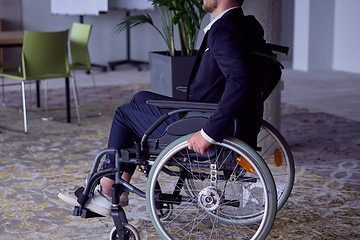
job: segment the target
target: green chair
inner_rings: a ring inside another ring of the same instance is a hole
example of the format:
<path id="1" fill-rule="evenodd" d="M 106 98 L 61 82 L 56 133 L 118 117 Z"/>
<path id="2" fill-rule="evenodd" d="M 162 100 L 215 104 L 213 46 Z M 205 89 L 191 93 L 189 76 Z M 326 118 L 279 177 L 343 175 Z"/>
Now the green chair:
<path id="1" fill-rule="evenodd" d="M 22 52 L 22 72 L 18 72 L 0 73 L 0 76 L 20 80 L 21 82 L 24 123 L 24 131 L 27 132 L 26 100 L 25 95 L 25 82 L 36 80 L 43 80 L 61 78 L 70 78 L 70 72 L 68 58 L 68 30 L 64 31 L 56 32 L 47 32 L 25 31 Z M 78 117 L 79 123 L 80 121 L 76 93 L 74 94 Z M 47 95 L 46 98 L 46 111 L 47 109 Z"/>
<path id="2" fill-rule="evenodd" d="M 72 62 L 70 65 L 70 69 L 72 73 L 74 79 L 76 95 L 78 95 L 77 92 L 75 72 L 77 70 L 83 70 L 91 73 L 95 95 L 95 99 L 97 103 L 98 109 L 98 115 L 101 115 L 100 108 L 98 102 L 98 96 L 96 87 L 95 80 L 89 55 L 88 47 L 88 43 L 92 25 L 74 22 L 72 26 L 70 37 L 70 50 Z"/>
<path id="3" fill-rule="evenodd" d="M 19 66 L 16 64 L 12 64 L 8 63 L 0 62 L 0 70 L 5 69 L 16 68 Z M 5 106 L 5 91 L 4 87 L 6 86 L 4 82 L 4 77 L 0 77 L 2 78 L 2 92 L 3 100 L 2 105 Z M 20 67 L 19 70 L 20 72 Z"/>

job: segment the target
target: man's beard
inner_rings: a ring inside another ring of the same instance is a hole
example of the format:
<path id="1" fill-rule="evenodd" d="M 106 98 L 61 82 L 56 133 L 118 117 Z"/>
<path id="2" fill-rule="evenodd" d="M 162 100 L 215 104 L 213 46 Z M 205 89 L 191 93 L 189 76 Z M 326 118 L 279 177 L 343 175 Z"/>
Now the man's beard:
<path id="1" fill-rule="evenodd" d="M 202 6 L 203 10 L 207 12 L 211 13 L 217 8 L 217 4 L 218 4 L 217 0 L 211 0 L 211 1 L 206 3 L 204 2 Z"/>

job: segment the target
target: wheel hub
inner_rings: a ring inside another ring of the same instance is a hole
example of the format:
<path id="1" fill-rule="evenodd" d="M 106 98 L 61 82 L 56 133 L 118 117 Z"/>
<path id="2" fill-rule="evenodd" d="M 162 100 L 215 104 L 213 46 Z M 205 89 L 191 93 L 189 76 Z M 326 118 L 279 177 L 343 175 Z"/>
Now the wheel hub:
<path id="1" fill-rule="evenodd" d="M 221 191 L 215 187 L 213 186 L 207 186 L 209 187 L 205 187 L 199 194 L 198 199 L 198 205 L 206 211 L 212 211 L 214 210 L 220 205 L 221 201 Z"/>

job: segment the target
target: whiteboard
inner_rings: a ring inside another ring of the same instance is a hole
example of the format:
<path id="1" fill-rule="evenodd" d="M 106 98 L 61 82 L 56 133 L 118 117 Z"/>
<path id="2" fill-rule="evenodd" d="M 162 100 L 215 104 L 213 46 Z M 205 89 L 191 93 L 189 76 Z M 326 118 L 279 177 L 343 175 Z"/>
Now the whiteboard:
<path id="1" fill-rule="evenodd" d="M 99 12 L 107 12 L 108 10 L 108 0 L 51 0 L 51 13 L 57 15 L 99 15 Z"/>
<path id="2" fill-rule="evenodd" d="M 51 13 L 57 15 L 99 15 L 99 12 L 106 12 L 110 9 L 115 9 L 138 10 L 150 10 L 155 9 L 151 1 L 145 0 L 51 0 Z"/>
<path id="3" fill-rule="evenodd" d="M 109 9 L 117 9 L 136 10 L 150 10 L 154 9 L 154 6 L 153 6 L 151 1 L 145 0 L 108 0 L 109 2 Z"/>

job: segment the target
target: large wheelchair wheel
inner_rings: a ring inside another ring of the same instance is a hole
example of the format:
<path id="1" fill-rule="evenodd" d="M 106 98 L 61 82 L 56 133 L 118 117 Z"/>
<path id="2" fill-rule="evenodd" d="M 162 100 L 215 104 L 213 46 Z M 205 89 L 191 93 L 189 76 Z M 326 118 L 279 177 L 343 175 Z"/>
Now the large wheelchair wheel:
<path id="1" fill-rule="evenodd" d="M 277 205 L 278 211 L 280 210 L 287 200 L 292 190 L 293 184 L 294 183 L 295 169 L 293 157 L 290 149 L 286 141 L 280 133 L 271 124 L 264 120 L 263 120 L 261 129 L 258 135 L 258 145 L 256 145 L 262 149 L 257 153 L 261 156 L 268 166 L 273 176 L 276 185 L 278 202 Z"/>
<path id="2" fill-rule="evenodd" d="M 280 134 L 278 130 L 269 123 L 263 119 L 261 129 L 258 135 L 258 141 L 257 145 L 261 150 L 258 151 L 259 154 L 266 163 L 274 179 L 277 191 L 277 207 L 278 211 L 283 207 L 291 193 L 293 186 L 295 174 L 295 169 L 293 157 L 290 148 L 287 143 L 283 136 Z M 187 193 L 192 196 L 194 196 L 193 191 L 194 179 L 186 179 L 185 189 L 187 189 Z"/>
<path id="3" fill-rule="evenodd" d="M 277 208 L 277 202 L 275 184 L 271 174 L 267 166 L 258 154 L 250 147 L 238 139 L 230 136 L 221 143 L 212 144 L 207 154 L 201 155 L 187 149 L 188 141 L 192 135 L 187 135 L 174 141 L 161 152 L 155 161 L 150 171 L 146 189 L 146 203 L 148 212 L 152 222 L 160 236 L 165 239 L 265 239 L 273 225 Z M 165 204 L 173 204 L 172 213 L 168 219 L 162 220 L 158 213 Z M 191 187 L 184 188 L 185 182 L 192 183 Z"/>

